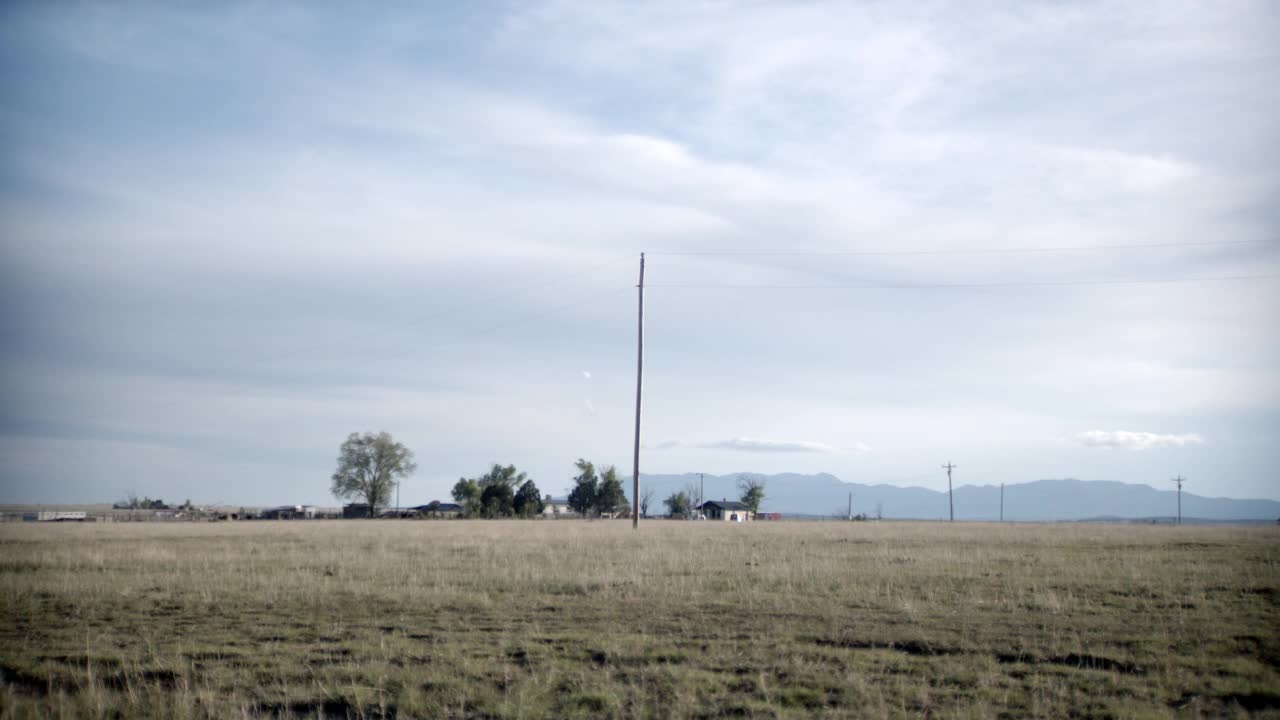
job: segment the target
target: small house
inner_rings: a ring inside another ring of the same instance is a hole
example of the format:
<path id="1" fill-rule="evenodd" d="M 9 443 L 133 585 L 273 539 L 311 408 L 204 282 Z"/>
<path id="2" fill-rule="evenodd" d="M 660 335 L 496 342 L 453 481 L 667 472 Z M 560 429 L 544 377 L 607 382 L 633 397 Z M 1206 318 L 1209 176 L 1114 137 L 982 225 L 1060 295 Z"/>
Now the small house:
<path id="1" fill-rule="evenodd" d="M 739 501 L 729 501 L 725 500 L 717 501 L 711 500 L 704 503 L 697 508 L 708 520 L 717 520 L 729 522 L 743 522 L 753 519 L 753 514 L 748 505 Z"/>
<path id="2" fill-rule="evenodd" d="M 568 516 L 574 514 L 569 505 L 567 497 L 556 498 L 548 494 L 543 498 L 543 509 L 542 516 L 549 517 Z"/>

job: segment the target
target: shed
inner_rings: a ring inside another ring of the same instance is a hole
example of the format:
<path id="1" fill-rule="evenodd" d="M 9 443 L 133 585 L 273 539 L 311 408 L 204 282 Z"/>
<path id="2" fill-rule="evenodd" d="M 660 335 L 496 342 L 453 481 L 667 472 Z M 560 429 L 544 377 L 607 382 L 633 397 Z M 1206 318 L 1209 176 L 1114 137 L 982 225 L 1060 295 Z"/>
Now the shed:
<path id="1" fill-rule="evenodd" d="M 556 498 L 548 494 L 543 498 L 543 515 L 552 517 L 570 515 L 574 514 L 569 505 L 567 497 Z"/>
<path id="2" fill-rule="evenodd" d="M 732 522 L 741 522 L 753 519 L 753 514 L 748 505 L 739 501 L 729 501 L 725 500 L 717 501 L 711 500 L 704 503 L 697 508 L 708 520 L 718 520 Z"/>
<path id="3" fill-rule="evenodd" d="M 370 517 L 370 509 L 368 504 L 364 503 L 353 503 L 344 505 L 342 515 L 343 519 L 361 519 Z"/>

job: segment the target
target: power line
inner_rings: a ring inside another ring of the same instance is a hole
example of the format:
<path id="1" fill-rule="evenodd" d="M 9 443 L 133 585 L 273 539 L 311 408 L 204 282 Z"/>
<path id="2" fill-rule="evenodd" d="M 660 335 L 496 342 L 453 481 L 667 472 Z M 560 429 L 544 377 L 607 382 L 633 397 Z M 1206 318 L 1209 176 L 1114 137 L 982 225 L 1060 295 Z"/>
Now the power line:
<path id="1" fill-rule="evenodd" d="M 965 283 L 819 284 L 716 284 L 694 283 L 649 283 L 647 287 L 658 288 L 711 289 L 840 289 L 873 290 L 956 289 L 1084 286 L 1165 284 L 1280 279 L 1280 273 L 1264 274 L 1178 278 L 1073 280 L 1053 281 L 1025 281 Z"/>
<path id="2" fill-rule="evenodd" d="M 952 488 L 952 471 L 956 466 L 949 462 L 941 467 L 946 470 L 948 478 L 948 490 L 949 508 L 950 522 L 954 522 L 954 510 Z"/>
<path id="3" fill-rule="evenodd" d="M 1182 248 L 1209 248 L 1261 244 L 1267 241 L 1257 240 L 1233 240 L 1205 242 L 1177 242 L 1076 246 L 980 248 L 957 249 L 901 250 L 859 250 L 837 251 L 806 250 L 742 249 L 694 251 L 669 251 L 649 252 L 650 255 L 673 256 L 928 256 L 933 255 L 946 256 L 1012 254 L 1038 254 L 1064 252 Z"/>

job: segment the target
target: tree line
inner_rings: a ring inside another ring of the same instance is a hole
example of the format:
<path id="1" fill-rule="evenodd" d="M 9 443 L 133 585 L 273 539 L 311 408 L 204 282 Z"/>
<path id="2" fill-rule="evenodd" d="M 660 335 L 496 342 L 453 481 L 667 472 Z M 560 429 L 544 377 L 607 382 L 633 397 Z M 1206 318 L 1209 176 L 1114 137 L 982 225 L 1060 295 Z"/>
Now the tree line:
<path id="1" fill-rule="evenodd" d="M 363 499 L 368 506 L 370 516 L 376 516 L 378 508 L 387 506 L 396 485 L 416 470 L 413 453 L 387 432 L 375 433 L 351 433 L 340 447 L 337 468 L 332 477 L 331 493 L 339 499 Z M 533 517 L 544 513 L 545 502 L 535 482 L 513 465 L 494 464 L 486 473 L 474 478 L 460 478 L 450 492 L 467 516 L 489 518 Z M 597 469 L 594 463 L 581 458 L 574 463 L 577 471 L 567 502 L 570 510 L 584 517 L 630 517 L 630 507 L 616 467 L 611 465 Z M 692 518 L 701 500 L 691 487 L 671 495 L 663 501 L 672 517 Z M 756 513 L 764 496 L 764 479 L 743 474 L 739 479 L 740 500 Z M 640 514 L 646 518 L 654 496 L 651 489 L 640 496 Z"/>

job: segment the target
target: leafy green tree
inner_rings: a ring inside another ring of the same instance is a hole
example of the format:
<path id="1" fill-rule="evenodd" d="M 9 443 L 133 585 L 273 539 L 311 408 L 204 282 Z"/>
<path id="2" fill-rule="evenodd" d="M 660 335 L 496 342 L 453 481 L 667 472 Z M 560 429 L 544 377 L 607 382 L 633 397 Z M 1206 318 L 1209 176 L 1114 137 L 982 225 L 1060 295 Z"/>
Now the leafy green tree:
<path id="1" fill-rule="evenodd" d="M 451 495 L 456 502 L 462 505 L 466 514 L 470 515 L 479 512 L 482 491 L 475 479 L 460 478 L 451 491 Z"/>
<path id="2" fill-rule="evenodd" d="M 593 464 L 583 459 L 579 459 L 575 464 L 580 474 L 574 477 L 575 486 L 571 491 L 568 498 L 568 504 L 571 510 L 584 516 L 588 515 L 595 509 L 598 479 Z"/>
<path id="3" fill-rule="evenodd" d="M 677 517 L 688 518 L 692 510 L 692 504 L 689 496 L 683 490 L 672 494 L 663 501 L 667 508 L 671 517 Z"/>
<path id="4" fill-rule="evenodd" d="M 468 514 L 477 514 L 487 517 L 510 517 L 514 512 L 515 489 L 527 481 L 526 473 L 518 472 L 513 465 L 504 466 L 494 463 L 488 472 L 475 479 L 460 479 L 454 487 L 454 498 L 466 506 Z"/>
<path id="5" fill-rule="evenodd" d="M 351 433 L 340 448 L 337 469 L 333 475 L 331 491 L 334 496 L 341 499 L 357 497 L 363 498 L 369 506 L 370 517 L 377 517 L 377 507 L 389 501 L 392 488 L 402 478 L 409 477 L 416 469 L 412 451 L 395 441 L 388 432 L 379 433 Z"/>
<path id="6" fill-rule="evenodd" d="M 611 465 L 603 470 L 599 477 L 599 483 L 595 492 L 594 508 L 598 514 L 617 514 L 626 512 L 628 506 L 627 499 L 615 467 Z"/>
<path id="7" fill-rule="evenodd" d="M 538 488 L 532 480 L 527 480 L 517 491 L 514 498 L 514 509 L 516 514 L 523 517 L 529 517 L 540 515 L 543 511 L 545 506 Z"/>
<path id="8" fill-rule="evenodd" d="M 753 514 L 757 512 L 762 501 L 765 496 L 765 479 L 759 476 L 741 475 L 738 479 L 738 487 L 741 493 L 740 501 L 747 505 Z"/>
<path id="9" fill-rule="evenodd" d="M 481 496 L 481 514 L 487 518 L 511 517 L 514 513 L 514 492 L 509 484 L 501 483 L 493 483 L 484 487 Z"/>
<path id="10" fill-rule="evenodd" d="M 502 485 L 513 491 L 528 479 L 526 473 L 518 472 L 514 465 L 502 466 L 495 463 L 487 474 L 477 478 L 477 482 L 482 489 L 494 485 Z"/>

